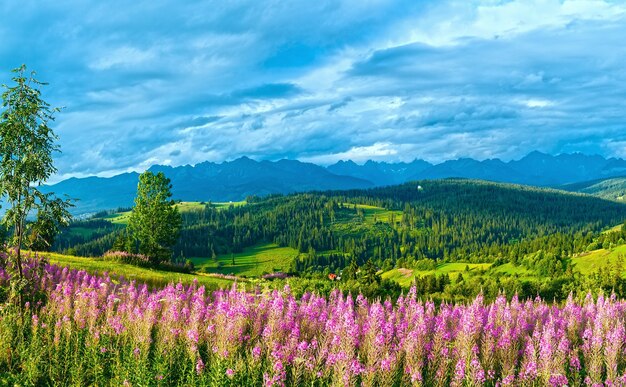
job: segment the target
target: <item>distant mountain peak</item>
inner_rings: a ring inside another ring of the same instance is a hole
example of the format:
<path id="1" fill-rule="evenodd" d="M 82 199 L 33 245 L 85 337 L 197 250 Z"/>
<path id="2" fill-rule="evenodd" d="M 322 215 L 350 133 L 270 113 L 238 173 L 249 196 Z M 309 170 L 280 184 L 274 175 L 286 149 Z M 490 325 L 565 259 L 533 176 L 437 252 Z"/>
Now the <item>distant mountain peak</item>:
<path id="1" fill-rule="evenodd" d="M 415 180 L 448 178 L 452 177 L 477 179 L 540 186 L 554 186 L 626 175 L 626 161 L 618 158 L 605 159 L 601 156 L 576 153 L 556 156 L 534 151 L 520 159 L 506 162 L 496 158 L 480 161 L 466 157 L 435 164 L 416 158 L 410 163 L 393 163 L 370 160 L 360 165 L 351 160 L 342 160 L 325 168 L 315 164 L 286 159 L 275 161 L 258 161 L 245 156 L 226 162 L 205 162 L 177 167 L 158 165 L 150 166 L 150 171 L 163 171 L 172 181 L 175 199 L 194 201 L 231 201 L 242 200 L 247 196 L 317 190 L 364 188 L 375 186 L 393 185 Z M 136 190 L 138 173 L 132 172 L 108 178 L 91 177 L 85 178 L 70 178 L 47 188 L 61 195 L 67 194 L 71 197 L 81 199 L 75 212 L 80 213 L 131 206 Z"/>

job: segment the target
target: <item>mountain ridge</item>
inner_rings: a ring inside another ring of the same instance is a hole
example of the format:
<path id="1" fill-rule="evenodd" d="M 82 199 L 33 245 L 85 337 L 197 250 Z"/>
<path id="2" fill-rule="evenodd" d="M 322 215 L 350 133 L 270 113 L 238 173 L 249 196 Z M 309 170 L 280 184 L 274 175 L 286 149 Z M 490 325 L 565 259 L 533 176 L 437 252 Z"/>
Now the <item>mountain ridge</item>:
<path id="1" fill-rule="evenodd" d="M 518 160 L 504 161 L 496 158 L 479 161 L 471 158 L 461 158 L 434 164 L 418 159 L 408 162 L 389 163 L 369 160 L 362 164 L 358 164 L 351 160 L 343 161 L 324 167 L 316 164 L 286 159 L 275 161 L 262 160 L 258 161 L 245 157 L 219 163 L 206 161 L 193 165 L 176 166 L 154 165 L 147 170 L 154 172 L 163 172 L 172 180 L 174 199 L 188 201 L 239 201 L 250 195 L 289 194 L 294 192 L 357 189 L 401 184 L 408 181 L 457 177 L 527 185 L 558 188 L 578 183 L 626 175 L 626 160 L 578 153 L 551 155 L 535 151 Z M 135 171 L 106 178 L 94 177 L 72 178 L 44 187 L 44 191 L 79 199 L 73 213 L 83 214 L 106 209 L 132 206 L 139 174 Z"/>

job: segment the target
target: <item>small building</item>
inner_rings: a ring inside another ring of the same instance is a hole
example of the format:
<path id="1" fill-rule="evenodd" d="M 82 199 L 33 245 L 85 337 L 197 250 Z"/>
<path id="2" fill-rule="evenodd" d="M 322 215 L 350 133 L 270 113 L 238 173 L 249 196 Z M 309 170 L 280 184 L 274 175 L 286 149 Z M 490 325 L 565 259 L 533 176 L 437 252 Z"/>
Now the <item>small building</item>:
<path id="1" fill-rule="evenodd" d="M 332 273 L 328 274 L 328 276 L 329 280 L 334 281 L 337 279 L 337 275 L 333 273 Z"/>

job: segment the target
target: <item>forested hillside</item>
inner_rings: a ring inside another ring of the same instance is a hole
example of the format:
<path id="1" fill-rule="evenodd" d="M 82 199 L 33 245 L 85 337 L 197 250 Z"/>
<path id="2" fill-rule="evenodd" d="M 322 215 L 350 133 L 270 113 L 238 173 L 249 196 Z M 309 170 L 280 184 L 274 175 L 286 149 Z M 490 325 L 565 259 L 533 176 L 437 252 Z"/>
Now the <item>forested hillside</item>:
<path id="1" fill-rule="evenodd" d="M 408 183 L 403 185 L 366 190 L 334 191 L 262 198 L 250 197 L 247 205 L 218 207 L 208 204 L 183 212 L 183 227 L 180 240 L 174 249 L 175 256 L 215 258 L 220 255 L 236 253 L 247 247 L 266 242 L 293 248 L 303 253 L 293 264 L 293 271 L 304 272 L 342 269 L 354 258 L 359 266 L 371 258 L 378 268 L 414 267 L 426 259 L 438 261 L 489 262 L 500 260 L 515 262 L 527 254 L 540 251 L 564 257 L 586 250 L 603 229 L 626 221 L 626 205 L 585 195 L 563 193 L 559 191 L 469 180 L 451 179 Z M 97 256 L 112 248 L 123 232 L 123 227 L 101 219 L 78 223 L 59 237 L 55 249 L 80 255 Z"/>
<path id="2" fill-rule="evenodd" d="M 603 179 L 566 185 L 559 188 L 567 191 L 585 193 L 607 199 L 623 201 L 626 195 L 626 177 L 614 177 L 616 178 Z"/>

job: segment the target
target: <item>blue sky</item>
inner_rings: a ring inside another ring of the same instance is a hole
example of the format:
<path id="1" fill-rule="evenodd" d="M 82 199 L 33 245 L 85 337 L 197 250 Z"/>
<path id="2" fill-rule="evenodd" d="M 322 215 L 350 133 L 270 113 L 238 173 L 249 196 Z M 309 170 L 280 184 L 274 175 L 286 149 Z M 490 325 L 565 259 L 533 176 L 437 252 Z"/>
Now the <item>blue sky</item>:
<path id="1" fill-rule="evenodd" d="M 64 1 L 3 0 L 0 4 L 0 78 L 5 84 L 11 75 L 8 70 L 24 62 L 49 84 L 44 95 L 53 105 L 66 107 L 54 123 L 63 152 L 57 157 L 58 179 L 70 176 L 109 175 L 130 170 L 142 170 L 154 163 L 174 165 L 229 160 L 245 155 L 258 159 L 295 158 L 327 165 L 341 159 L 403 161 L 419 158 L 434 162 L 460 157 L 517 159 L 535 149 L 550 153 L 577 152 L 626 158 L 626 2 L 526 0 L 512 1 L 397 1 L 375 0 L 341 1 Z"/>

